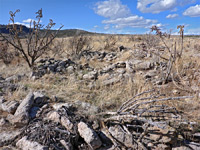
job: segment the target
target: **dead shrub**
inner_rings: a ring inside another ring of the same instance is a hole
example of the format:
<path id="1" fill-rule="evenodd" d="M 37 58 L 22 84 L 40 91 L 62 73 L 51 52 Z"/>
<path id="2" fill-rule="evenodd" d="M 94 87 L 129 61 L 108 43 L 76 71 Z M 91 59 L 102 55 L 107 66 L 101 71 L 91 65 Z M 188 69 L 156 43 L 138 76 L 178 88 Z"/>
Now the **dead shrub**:
<path id="1" fill-rule="evenodd" d="M 23 34 L 23 27 L 24 26 L 15 24 L 15 19 L 16 13 L 17 13 L 21 10 L 16 10 L 15 12 L 9 11 L 10 17 L 10 22 L 11 22 L 7 27 L 9 30 L 9 37 L 5 36 L 1 33 L 0 32 L 0 37 L 1 37 L 12 46 L 15 48 L 15 49 L 20 55 L 27 63 L 29 67 L 33 69 L 35 64 L 35 61 L 43 55 L 47 53 L 49 50 L 49 46 L 55 38 L 58 32 L 63 26 L 62 26 L 58 29 L 56 33 L 50 32 L 51 28 L 56 24 L 50 19 L 48 24 L 45 28 L 41 23 L 41 18 L 43 17 L 42 10 L 41 8 L 37 13 L 36 11 L 37 16 L 36 17 L 36 21 L 31 21 L 30 23 L 29 32 L 30 33 L 26 34 L 25 44 L 23 44 L 24 39 L 21 38 L 20 35 Z"/>
<path id="2" fill-rule="evenodd" d="M 9 64 L 10 64 L 13 59 L 14 56 L 13 53 L 9 52 L 8 49 L 9 46 L 7 42 L 3 41 L 0 41 L 0 60 L 2 60 L 4 64 L 8 65 Z"/>
<path id="3" fill-rule="evenodd" d="M 76 35 L 71 38 L 69 40 L 68 49 L 69 47 L 68 55 L 69 55 L 73 57 L 78 57 L 81 52 L 85 50 L 92 50 L 93 48 L 93 46 L 91 44 L 92 38 L 88 36 L 80 35 Z"/>
<path id="4" fill-rule="evenodd" d="M 115 50 L 115 46 L 118 40 L 116 36 L 112 35 L 108 35 L 108 37 L 107 35 L 103 42 L 104 46 L 104 49 L 107 50 L 111 50 L 111 51 Z"/>

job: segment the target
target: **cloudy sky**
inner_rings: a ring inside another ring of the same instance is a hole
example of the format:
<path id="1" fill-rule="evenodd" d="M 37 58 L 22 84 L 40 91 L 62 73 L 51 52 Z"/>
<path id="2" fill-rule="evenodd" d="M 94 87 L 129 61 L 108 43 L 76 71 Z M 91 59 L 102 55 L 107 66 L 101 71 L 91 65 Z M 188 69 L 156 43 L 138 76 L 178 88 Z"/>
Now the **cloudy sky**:
<path id="1" fill-rule="evenodd" d="M 42 23 L 47 24 L 49 19 L 53 19 L 56 24 L 55 28 L 58 28 L 62 24 L 64 25 L 64 29 L 76 28 L 95 32 L 112 33 L 135 34 L 142 34 L 148 32 L 150 27 L 153 25 L 156 25 L 166 31 L 172 29 L 175 34 L 177 32 L 176 27 L 178 25 L 185 25 L 185 34 L 200 34 L 200 0 L 0 0 L 0 24 L 7 24 L 9 20 L 9 11 L 15 11 L 16 9 L 20 9 L 20 11 L 16 16 L 15 23 L 27 25 L 31 20 L 35 19 L 35 12 L 42 8 L 43 10 L 43 14 Z"/>

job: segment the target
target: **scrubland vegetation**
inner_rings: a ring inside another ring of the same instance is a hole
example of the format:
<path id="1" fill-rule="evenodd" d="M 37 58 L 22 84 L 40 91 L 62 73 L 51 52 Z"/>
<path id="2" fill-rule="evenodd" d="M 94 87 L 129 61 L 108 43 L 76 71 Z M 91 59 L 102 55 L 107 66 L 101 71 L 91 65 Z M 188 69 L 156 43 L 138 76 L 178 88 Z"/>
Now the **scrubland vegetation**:
<path id="1" fill-rule="evenodd" d="M 33 23 L 33 27 L 25 39 L 18 36 L 23 30 L 15 27 L 14 18 L 16 12 L 11 14 L 11 20 L 13 25 L 10 29 L 11 35 L 1 33 L 0 56 L 0 95 L 9 102 L 14 100 L 20 102 L 31 91 L 38 91 L 47 97 L 49 106 L 58 103 L 67 103 L 72 105 L 77 108 L 78 115 L 86 119 L 72 119 L 75 127 L 80 120 L 86 122 L 90 125 L 94 125 L 95 121 L 100 126 L 92 128 L 99 133 L 104 130 L 103 134 L 109 138 L 112 149 L 171 149 L 175 147 L 180 147 L 190 141 L 196 142 L 196 149 L 199 145 L 199 136 L 195 137 L 194 134 L 200 132 L 200 54 L 200 36 L 192 37 L 184 36 L 184 26 L 178 26 L 179 35 L 170 35 L 161 31 L 158 27 L 154 26 L 150 29 L 149 34 L 143 35 L 130 35 L 76 34 L 72 36 L 56 38 L 56 34 L 49 32 L 54 24 L 52 21 L 47 25 L 46 30 L 41 32 L 40 18 L 42 17 L 41 9 L 37 15 L 38 21 Z M 100 147 L 108 149 L 105 140 L 100 136 L 102 143 L 91 144 L 86 140 L 87 145 L 82 141 L 77 141 L 70 137 L 67 138 L 62 136 L 65 140 L 68 139 L 68 149 L 72 149 L 70 145 L 75 149 L 96 149 Z M 48 146 L 52 142 L 40 142 L 39 138 L 34 139 L 39 143 L 50 147 L 50 149 L 57 149 L 53 146 Z M 159 137 L 158 140 L 150 130 L 156 128 L 159 128 Z M 122 134 L 121 129 L 127 138 L 121 140 L 118 134 Z M 167 126 L 167 129 L 161 129 L 161 122 Z M 79 136 L 77 132 L 68 130 L 73 135 Z M 174 130 L 172 135 L 167 136 L 172 127 Z M 0 117 L 5 118 L 7 114 L 2 113 Z M 168 137 L 170 141 L 164 141 L 163 137 Z M 65 146 L 55 145 L 58 147 L 67 149 Z M 85 139 L 84 135 L 79 131 L 80 136 Z M 29 126 L 34 126 L 31 120 Z M 165 136 L 164 130 L 169 131 Z M 26 130 L 30 135 L 33 133 Z M 61 27 L 58 32 L 62 32 Z M 35 130 L 38 134 L 40 130 Z M 32 136 L 29 137 L 33 140 Z M 69 113 L 67 109 L 68 117 Z"/>

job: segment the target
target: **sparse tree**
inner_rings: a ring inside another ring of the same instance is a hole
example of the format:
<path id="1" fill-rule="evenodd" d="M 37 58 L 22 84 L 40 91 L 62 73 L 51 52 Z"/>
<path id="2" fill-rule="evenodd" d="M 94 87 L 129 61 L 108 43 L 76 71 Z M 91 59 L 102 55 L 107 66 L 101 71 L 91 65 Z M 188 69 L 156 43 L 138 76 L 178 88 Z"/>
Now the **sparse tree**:
<path id="1" fill-rule="evenodd" d="M 20 10 L 16 10 L 15 12 L 10 11 L 10 22 L 7 27 L 9 30 L 9 35 L 8 37 L 0 33 L 0 36 L 11 45 L 15 48 L 15 49 L 22 57 L 27 63 L 29 67 L 33 69 L 35 64 L 35 61 L 49 50 L 48 47 L 52 42 L 55 38 L 58 33 L 58 31 L 64 26 L 62 26 L 58 29 L 56 33 L 52 33 L 50 30 L 55 24 L 52 19 L 50 19 L 48 24 L 45 28 L 45 26 L 41 24 L 41 18 L 43 17 L 42 10 L 41 8 L 37 13 L 36 11 L 37 16 L 36 17 L 36 21 L 31 21 L 30 24 L 29 33 L 25 35 L 25 44 L 23 44 L 24 39 L 20 36 L 23 32 L 23 27 L 21 24 L 20 26 L 15 24 L 15 19 L 16 13 L 20 12 Z"/>

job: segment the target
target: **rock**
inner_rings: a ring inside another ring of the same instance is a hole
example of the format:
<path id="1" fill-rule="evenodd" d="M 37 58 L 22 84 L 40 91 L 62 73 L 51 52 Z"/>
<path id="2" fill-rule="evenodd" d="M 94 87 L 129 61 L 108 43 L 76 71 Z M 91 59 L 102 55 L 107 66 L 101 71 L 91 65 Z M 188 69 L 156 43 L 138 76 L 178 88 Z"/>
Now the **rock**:
<path id="1" fill-rule="evenodd" d="M 6 101 L 2 95 L 0 98 L 0 105 L 5 102 L 6 102 Z"/>
<path id="2" fill-rule="evenodd" d="M 15 118 L 17 122 L 23 123 L 27 123 L 29 119 L 29 113 L 30 109 L 32 106 L 34 102 L 34 95 L 31 91 L 21 103 L 18 107 L 14 115 Z"/>
<path id="3" fill-rule="evenodd" d="M 173 139 L 168 136 L 162 136 L 162 137 L 159 141 L 159 142 L 167 144 L 172 144 L 173 141 L 171 140 Z"/>
<path id="4" fill-rule="evenodd" d="M 109 132 L 111 133 L 113 137 L 117 139 L 119 141 L 123 143 L 124 143 L 124 145 L 128 147 L 132 147 L 133 145 L 133 138 L 132 134 L 125 133 L 121 127 L 117 125 L 113 127 L 111 127 L 109 128 Z"/>
<path id="5" fill-rule="evenodd" d="M 30 117 L 31 118 L 35 118 L 37 114 L 37 112 L 41 109 L 39 107 L 35 107 L 35 106 L 31 108 L 29 113 Z"/>
<path id="6" fill-rule="evenodd" d="M 118 48 L 120 52 L 127 49 L 127 47 L 126 49 L 123 45 Z"/>
<path id="7" fill-rule="evenodd" d="M 158 144 L 156 148 L 156 149 L 161 150 L 170 150 L 171 149 L 168 145 L 162 144 Z"/>
<path id="8" fill-rule="evenodd" d="M 6 123 L 6 119 L 5 118 L 1 118 L 0 121 L 0 127 L 4 126 Z"/>
<path id="9" fill-rule="evenodd" d="M 191 150 L 191 148 L 184 146 L 179 146 L 181 147 L 175 147 L 171 149 L 173 150 Z"/>
<path id="10" fill-rule="evenodd" d="M 151 62 L 147 62 L 149 61 L 145 62 L 146 61 L 143 62 L 142 62 L 136 65 L 135 68 L 137 70 L 147 70 L 152 68 L 152 66 Z"/>
<path id="11" fill-rule="evenodd" d="M 15 101 L 7 101 L 3 100 L 5 101 L 0 101 L 0 110 L 10 113 L 14 114 L 16 110 L 19 105 L 19 102 Z"/>
<path id="12" fill-rule="evenodd" d="M 34 95 L 34 102 L 35 104 L 39 104 L 44 103 L 47 98 L 47 97 L 40 92 L 35 92 L 33 93 Z"/>
<path id="13" fill-rule="evenodd" d="M 68 109 L 72 107 L 72 104 L 66 103 L 56 103 L 51 106 L 57 111 L 63 107 L 66 107 Z"/>
<path id="14" fill-rule="evenodd" d="M 103 85 L 106 86 L 112 85 L 118 83 L 122 78 L 119 76 L 117 76 L 112 78 L 106 79 L 107 80 L 103 81 Z"/>
<path id="15" fill-rule="evenodd" d="M 147 147 L 151 148 L 155 145 L 153 143 L 149 143 L 148 142 Z"/>
<path id="16" fill-rule="evenodd" d="M 88 145 L 90 145 L 93 149 L 97 149 L 97 148 L 101 147 L 102 143 L 99 137 L 96 133 L 95 131 L 88 127 L 88 125 L 83 122 L 80 122 L 78 125 L 78 131 L 80 135 L 85 141 Z"/>
<path id="17" fill-rule="evenodd" d="M 126 68 L 126 62 L 120 61 L 116 63 L 116 68 Z"/>
<path id="18" fill-rule="evenodd" d="M 69 74 L 75 73 L 74 72 L 74 67 L 72 66 L 68 66 L 70 67 L 66 67 L 68 68 L 66 69 Z"/>
<path id="19" fill-rule="evenodd" d="M 1 150 L 18 150 L 18 149 L 14 147 L 9 145 L 10 146 L 5 146 L 1 148 L 0 149 Z"/>
<path id="20" fill-rule="evenodd" d="M 22 76 L 20 75 L 14 75 L 5 79 L 6 82 L 13 82 L 11 83 L 16 82 L 17 82 L 21 80 L 22 78 Z"/>
<path id="21" fill-rule="evenodd" d="M 126 73 L 126 70 L 122 68 L 118 69 L 115 71 L 120 74 L 122 74 Z"/>
<path id="22" fill-rule="evenodd" d="M 161 135 L 157 134 L 150 134 L 150 137 L 149 138 L 154 141 L 158 141 L 161 137 Z"/>
<path id="23" fill-rule="evenodd" d="M 73 124 L 66 116 L 62 116 L 60 121 L 62 126 L 64 126 L 67 130 L 72 131 L 74 125 Z"/>
<path id="24" fill-rule="evenodd" d="M 128 61 L 126 61 L 126 69 L 128 73 L 133 73 L 134 71 L 132 67 L 132 64 Z"/>
<path id="25" fill-rule="evenodd" d="M 16 145 L 16 146 L 22 150 L 48 150 L 48 147 L 43 146 L 37 142 L 31 141 L 26 139 L 28 138 L 26 136 L 24 137 L 17 142 Z"/>
<path id="26" fill-rule="evenodd" d="M 12 131 L 14 130 L 10 131 L 4 131 L 0 132 L 0 147 L 4 146 L 7 142 L 13 142 L 13 141 L 17 136 L 21 134 L 21 131 L 19 130 Z"/>
<path id="27" fill-rule="evenodd" d="M 48 113 L 46 117 L 46 119 L 51 120 L 55 122 L 61 123 L 60 122 L 60 117 L 61 117 L 58 113 L 57 111 L 52 111 Z"/>
<path id="28" fill-rule="evenodd" d="M 83 79 L 90 80 L 96 80 L 97 78 L 97 71 L 92 71 L 88 73 L 84 75 L 83 74 Z"/>
<path id="29" fill-rule="evenodd" d="M 73 150 L 73 148 L 72 144 L 63 140 L 60 140 L 60 143 L 64 146 L 66 150 Z"/>

